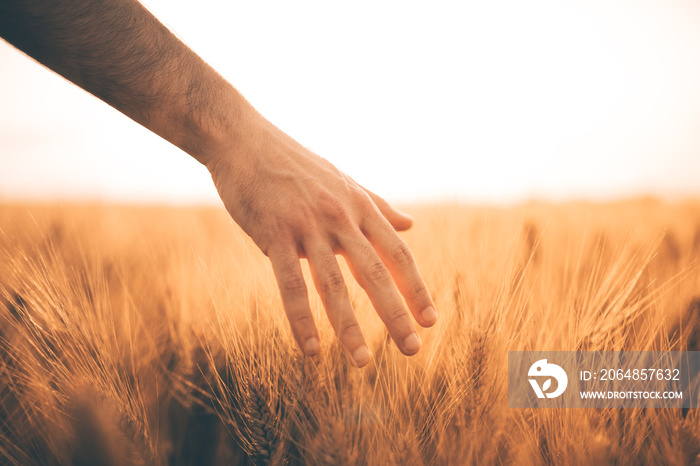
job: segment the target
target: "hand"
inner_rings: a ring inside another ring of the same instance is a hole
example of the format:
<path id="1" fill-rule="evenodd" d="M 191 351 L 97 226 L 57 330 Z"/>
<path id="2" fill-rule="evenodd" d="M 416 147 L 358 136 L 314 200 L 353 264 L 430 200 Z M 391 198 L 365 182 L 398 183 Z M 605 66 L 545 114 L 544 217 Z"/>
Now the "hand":
<path id="1" fill-rule="evenodd" d="M 330 321 L 347 353 L 358 367 L 369 363 L 370 353 L 351 305 L 346 286 L 335 255 L 344 255 L 354 277 L 365 291 L 399 349 L 406 355 L 413 355 L 420 349 L 421 341 L 397 290 L 401 291 L 415 320 L 424 327 L 435 324 L 437 316 L 433 302 L 408 247 L 395 232 L 410 228 L 412 221 L 410 217 L 394 209 L 385 201 L 362 187 L 327 161 L 306 149 L 270 123 L 249 106 L 239 115 L 236 135 L 206 163 L 228 212 L 271 260 L 286 314 L 299 347 L 309 356 L 321 350 L 318 332 L 310 310 L 307 291 L 299 259 L 307 257 L 314 282 Z"/>
<path id="2" fill-rule="evenodd" d="M 356 280 L 363 287 L 402 353 L 412 355 L 420 349 L 420 339 L 393 283 L 397 284 L 417 322 L 427 327 L 437 319 L 432 301 L 408 248 L 394 231 L 411 227 L 411 218 L 391 208 L 385 201 L 367 191 L 323 159 L 311 153 L 260 116 L 230 84 L 168 30 L 137 1 L 123 1 L 111 6 L 95 0 L 52 2 L 5 1 L 0 3 L 0 35 L 29 55 L 196 158 L 207 166 L 226 208 L 237 223 L 247 232 L 271 261 L 281 293 L 282 300 L 296 340 L 306 355 L 320 351 L 319 337 L 310 310 L 299 258 L 307 257 L 315 283 L 330 320 L 344 347 L 358 366 L 368 364 L 370 355 L 352 308 L 335 254 L 344 255 Z"/>

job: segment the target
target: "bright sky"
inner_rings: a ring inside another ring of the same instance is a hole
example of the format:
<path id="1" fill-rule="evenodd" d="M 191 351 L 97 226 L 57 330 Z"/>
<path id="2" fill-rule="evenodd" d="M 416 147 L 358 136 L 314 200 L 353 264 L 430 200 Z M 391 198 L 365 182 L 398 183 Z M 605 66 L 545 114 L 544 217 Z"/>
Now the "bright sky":
<path id="1" fill-rule="evenodd" d="M 444 2 L 379 1 L 329 2 L 146 0 L 146 5 L 187 43 L 239 89 L 273 123 L 371 189 L 389 199 L 405 201 L 444 199 L 477 202 L 506 202 L 527 199 L 610 198 L 635 195 L 687 196 L 700 194 L 700 2 L 661 0 L 498 1 Z M 0 41 L 0 199 L 89 199 L 131 201 L 201 202 L 218 200 L 207 171 L 188 156 Z"/>

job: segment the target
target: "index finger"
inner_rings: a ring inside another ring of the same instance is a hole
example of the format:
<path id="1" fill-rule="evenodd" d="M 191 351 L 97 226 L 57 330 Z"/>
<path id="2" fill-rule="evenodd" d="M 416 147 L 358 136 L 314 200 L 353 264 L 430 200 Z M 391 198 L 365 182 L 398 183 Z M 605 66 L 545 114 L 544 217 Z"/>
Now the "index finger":
<path id="1" fill-rule="evenodd" d="M 437 314 L 432 298 L 416 264 L 415 260 L 408 246 L 398 235 L 393 228 L 383 217 L 364 226 L 363 233 L 372 244 L 391 274 L 399 290 L 404 297 L 409 308 L 419 324 L 424 327 L 429 327 L 435 324 L 437 320 Z"/>
<path id="2" fill-rule="evenodd" d="M 352 234 L 339 238 L 339 243 L 343 250 L 343 254 L 352 273 L 358 283 L 366 292 L 373 306 L 386 326 L 387 330 L 402 352 L 407 355 L 413 355 L 420 349 L 421 343 L 420 338 L 415 329 L 413 321 L 405 307 L 395 286 L 390 273 L 373 246 L 359 230 Z"/>

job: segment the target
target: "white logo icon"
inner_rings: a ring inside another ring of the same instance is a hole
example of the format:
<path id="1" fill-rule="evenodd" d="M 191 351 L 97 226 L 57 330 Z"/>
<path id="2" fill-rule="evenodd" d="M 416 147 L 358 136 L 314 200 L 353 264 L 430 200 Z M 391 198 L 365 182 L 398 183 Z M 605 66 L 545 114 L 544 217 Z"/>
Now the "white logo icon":
<path id="1" fill-rule="evenodd" d="M 547 377 L 541 387 L 537 380 L 532 378 L 528 379 L 534 390 L 538 398 L 555 398 L 561 395 L 566 389 L 568 382 L 568 378 L 566 372 L 559 366 L 555 364 L 551 364 L 547 363 L 547 359 L 542 359 L 534 363 L 530 368 L 528 372 L 528 377 Z M 556 389 L 552 393 L 548 392 L 552 384 L 552 379 L 556 379 L 557 383 Z"/>

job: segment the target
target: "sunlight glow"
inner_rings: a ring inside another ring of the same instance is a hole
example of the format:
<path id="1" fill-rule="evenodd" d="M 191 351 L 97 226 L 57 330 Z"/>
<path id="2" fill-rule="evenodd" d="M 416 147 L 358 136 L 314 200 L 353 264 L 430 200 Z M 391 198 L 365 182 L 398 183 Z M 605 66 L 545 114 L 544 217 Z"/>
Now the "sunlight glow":
<path id="1" fill-rule="evenodd" d="M 196 51 L 239 89 L 268 119 L 364 185 L 393 200 L 454 199 L 499 202 L 531 198 L 609 198 L 634 195 L 700 195 L 700 141 L 697 131 L 700 115 L 700 5 L 673 1 L 587 1 L 413 2 L 353 2 L 351 6 L 319 1 L 199 2 L 148 0 L 146 5 Z M 85 197 L 140 201 L 200 202 L 218 199 L 205 168 L 93 98 L 47 72 L 4 43 L 0 45 L 0 197 Z"/>

